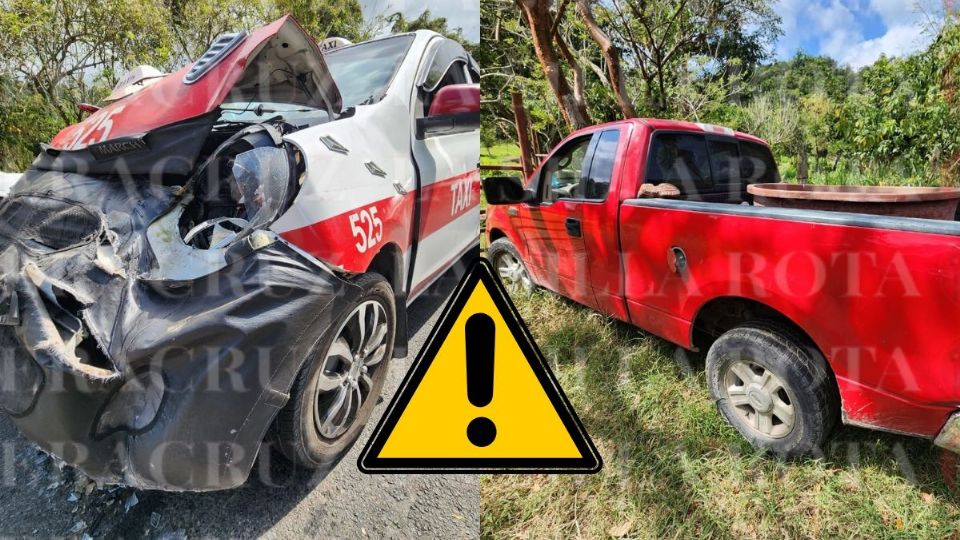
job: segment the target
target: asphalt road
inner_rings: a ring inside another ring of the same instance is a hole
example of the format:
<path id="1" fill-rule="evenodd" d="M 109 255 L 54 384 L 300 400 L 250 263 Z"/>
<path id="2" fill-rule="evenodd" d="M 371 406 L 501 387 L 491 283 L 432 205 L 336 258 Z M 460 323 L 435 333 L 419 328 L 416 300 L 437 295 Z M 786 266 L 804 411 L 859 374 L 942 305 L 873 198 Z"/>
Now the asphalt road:
<path id="1" fill-rule="evenodd" d="M 479 477 L 464 475 L 364 475 L 356 467 L 357 456 L 431 330 L 455 282 L 449 275 L 410 308 L 410 327 L 414 334 L 407 359 L 394 360 L 385 387 L 384 398 L 358 442 L 335 469 L 322 473 L 294 470 L 274 454 L 262 453 L 251 480 L 238 489 L 207 493 L 142 492 L 126 488 L 98 488 L 70 468 L 62 470 L 18 434 L 10 419 L 0 414 L 0 536 L 38 535 L 107 538 L 145 535 L 157 538 L 227 537 L 300 537 L 305 535 L 331 537 L 416 537 L 477 538 L 479 534 Z"/>

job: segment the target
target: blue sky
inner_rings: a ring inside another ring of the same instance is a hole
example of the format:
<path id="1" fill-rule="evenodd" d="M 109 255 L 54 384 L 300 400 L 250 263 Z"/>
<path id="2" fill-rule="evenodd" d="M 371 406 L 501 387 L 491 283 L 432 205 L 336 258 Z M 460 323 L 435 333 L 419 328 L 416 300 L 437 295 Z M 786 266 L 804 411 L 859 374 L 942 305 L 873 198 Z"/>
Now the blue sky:
<path id="1" fill-rule="evenodd" d="M 882 54 L 900 56 L 925 48 L 932 40 L 932 33 L 927 30 L 931 16 L 940 16 L 944 0 L 775 0 L 774 8 L 781 17 L 784 34 L 775 46 L 776 58 L 790 58 L 798 50 L 830 56 L 855 68 L 870 64 Z M 463 28 L 465 36 L 472 41 L 479 41 L 479 0 L 360 0 L 366 18 L 399 11 L 412 18 L 428 7 L 434 16 L 447 16 L 450 26 Z M 960 0 L 952 0 L 959 5 Z"/>
<path id="2" fill-rule="evenodd" d="M 479 0 L 360 0 L 366 19 L 382 14 L 390 14 L 398 11 L 411 18 L 418 16 L 425 9 L 429 9 L 433 17 L 446 17 L 450 28 L 462 28 L 467 39 L 476 43 L 480 39 L 479 18 Z"/>
<path id="3" fill-rule="evenodd" d="M 889 56 L 901 56 L 925 48 L 934 37 L 928 29 L 933 18 L 941 16 L 943 0 L 779 0 L 774 8 L 781 17 L 784 34 L 776 45 L 775 51 L 778 58 L 790 58 L 798 49 L 813 54 L 823 54 L 856 68 L 872 63 L 882 54 Z"/>

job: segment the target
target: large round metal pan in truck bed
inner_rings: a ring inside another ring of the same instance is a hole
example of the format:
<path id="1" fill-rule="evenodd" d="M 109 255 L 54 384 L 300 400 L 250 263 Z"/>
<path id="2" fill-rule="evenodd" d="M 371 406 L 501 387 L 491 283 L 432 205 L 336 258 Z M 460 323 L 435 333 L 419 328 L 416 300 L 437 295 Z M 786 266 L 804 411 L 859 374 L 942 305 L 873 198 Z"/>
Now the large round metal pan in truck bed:
<path id="1" fill-rule="evenodd" d="M 960 200 L 960 188 L 932 187 L 854 186 L 836 186 L 800 184 L 769 183 L 749 185 L 746 190 L 754 196 L 754 205 L 758 206 L 833 211 L 946 220 L 954 220 Z"/>

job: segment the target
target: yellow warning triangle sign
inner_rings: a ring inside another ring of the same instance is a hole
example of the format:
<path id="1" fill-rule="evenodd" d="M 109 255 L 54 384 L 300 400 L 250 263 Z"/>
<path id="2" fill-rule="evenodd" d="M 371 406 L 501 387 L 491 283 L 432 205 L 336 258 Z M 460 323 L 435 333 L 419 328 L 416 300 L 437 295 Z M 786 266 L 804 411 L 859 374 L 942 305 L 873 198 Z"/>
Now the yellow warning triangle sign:
<path id="1" fill-rule="evenodd" d="M 370 473 L 397 472 L 436 473 L 596 473 L 603 465 L 600 457 L 487 259 L 478 259 L 458 287 L 357 462 L 362 472 Z"/>

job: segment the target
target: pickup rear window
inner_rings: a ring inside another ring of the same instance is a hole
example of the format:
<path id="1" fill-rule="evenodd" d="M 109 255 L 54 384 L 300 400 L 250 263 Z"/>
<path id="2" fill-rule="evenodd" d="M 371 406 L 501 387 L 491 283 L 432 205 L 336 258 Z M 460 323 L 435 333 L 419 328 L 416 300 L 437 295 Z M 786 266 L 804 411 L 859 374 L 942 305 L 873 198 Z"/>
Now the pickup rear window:
<path id="1" fill-rule="evenodd" d="M 683 199 L 713 202 L 739 203 L 751 200 L 746 191 L 747 184 L 765 182 L 779 182 L 779 177 L 775 162 L 768 148 L 762 145 L 729 137 L 709 136 L 692 133 L 668 133 L 655 133 L 649 152 L 644 183 L 655 184 L 667 183 L 678 187 Z"/>

